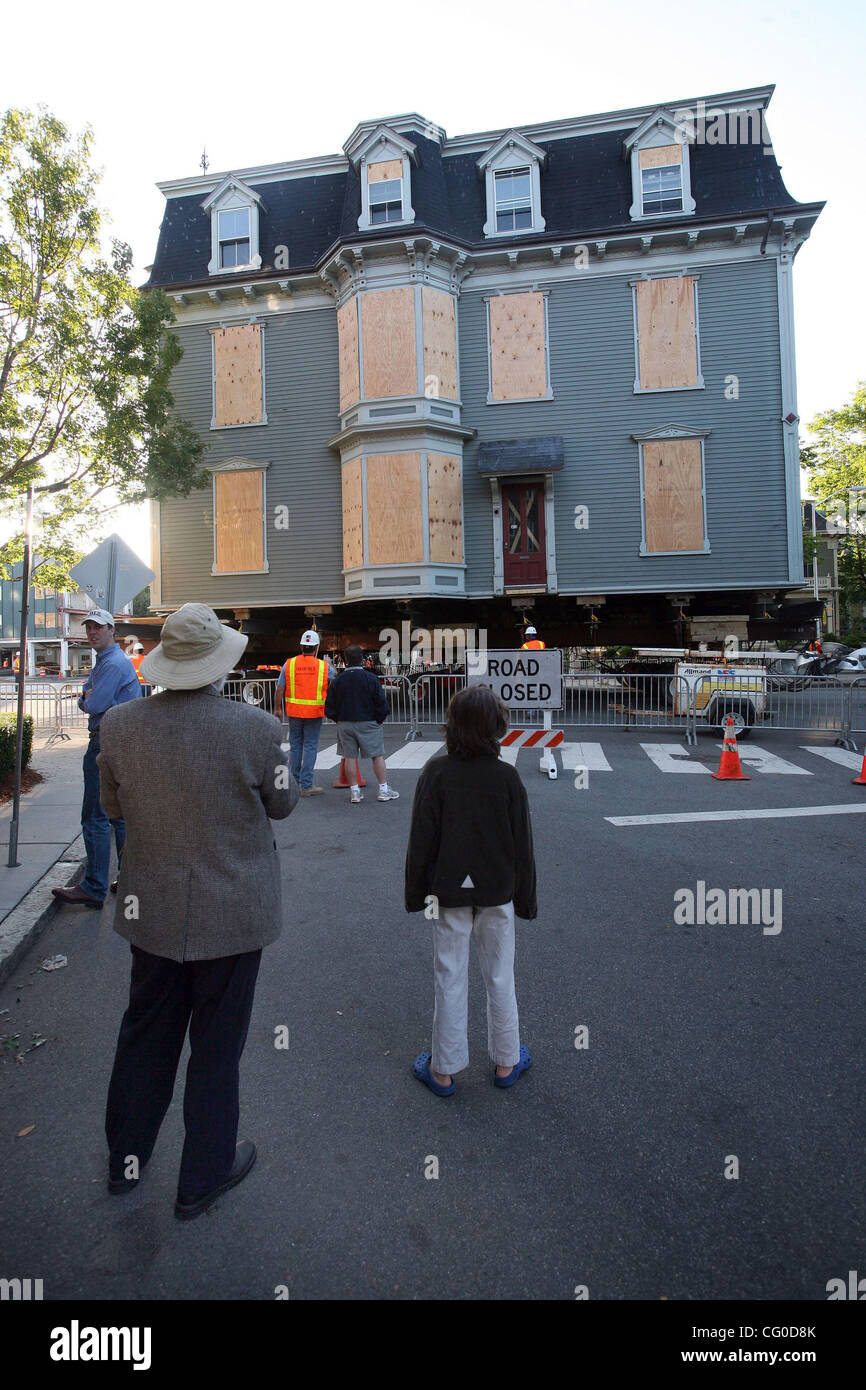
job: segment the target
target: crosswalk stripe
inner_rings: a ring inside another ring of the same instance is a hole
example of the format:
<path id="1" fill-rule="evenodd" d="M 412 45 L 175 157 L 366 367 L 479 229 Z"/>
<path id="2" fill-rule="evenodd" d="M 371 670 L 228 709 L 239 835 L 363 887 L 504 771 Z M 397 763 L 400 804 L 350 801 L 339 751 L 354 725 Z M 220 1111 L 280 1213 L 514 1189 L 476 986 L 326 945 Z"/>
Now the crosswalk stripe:
<path id="1" fill-rule="evenodd" d="M 738 749 L 741 762 L 751 768 L 762 773 L 796 775 L 813 775 L 805 769 L 787 761 L 771 751 L 748 742 L 748 744 L 739 744 Z M 717 748 L 722 749 L 724 744 L 718 743 Z"/>
<path id="2" fill-rule="evenodd" d="M 581 766 L 589 771 L 613 771 L 603 751 L 601 743 L 587 742 L 579 743 L 564 743 L 560 745 L 558 750 L 562 757 L 563 771 L 574 771 Z"/>
<path id="3" fill-rule="evenodd" d="M 316 770 L 328 770 L 338 765 L 341 757 L 336 743 L 320 750 L 317 755 L 315 766 Z"/>
<path id="4" fill-rule="evenodd" d="M 405 744 L 394 752 L 387 754 L 387 766 L 389 770 L 397 768 L 422 768 L 428 760 L 440 751 L 444 745 L 442 741 L 419 740 Z"/>
<path id="5" fill-rule="evenodd" d="M 518 756 L 521 750 L 519 745 L 513 745 L 509 746 L 502 746 L 500 750 L 500 755 L 503 761 L 515 766 L 517 762 Z"/>
<path id="6" fill-rule="evenodd" d="M 710 769 L 697 762 L 689 761 L 689 755 L 688 750 L 678 743 L 641 743 L 641 747 L 660 770 L 666 773 L 703 774 L 708 774 Z"/>
<path id="7" fill-rule="evenodd" d="M 804 750 L 826 759 L 841 766 L 859 771 L 863 763 L 863 756 L 840 748 L 806 745 L 800 745 Z"/>

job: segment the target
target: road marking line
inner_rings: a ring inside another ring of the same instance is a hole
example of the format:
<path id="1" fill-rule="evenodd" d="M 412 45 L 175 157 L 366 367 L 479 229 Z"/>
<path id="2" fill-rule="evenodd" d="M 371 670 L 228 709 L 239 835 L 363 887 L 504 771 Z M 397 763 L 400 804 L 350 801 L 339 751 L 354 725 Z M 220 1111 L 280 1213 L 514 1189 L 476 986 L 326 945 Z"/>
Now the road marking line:
<path id="1" fill-rule="evenodd" d="M 689 755 L 688 750 L 678 743 L 641 743 L 641 747 L 652 761 L 665 773 L 709 774 L 709 769 L 698 762 L 688 761 Z"/>
<path id="2" fill-rule="evenodd" d="M 338 751 L 338 746 L 336 743 L 318 751 L 315 766 L 315 770 L 328 770 L 338 765 L 341 759 L 341 755 Z"/>
<path id="3" fill-rule="evenodd" d="M 841 766 L 859 771 L 863 763 L 863 756 L 840 748 L 816 746 L 800 745 L 803 749 L 828 760 Z"/>
<path id="4" fill-rule="evenodd" d="M 804 817 L 866 813 L 866 803 L 758 810 L 742 809 L 704 812 L 659 814 L 642 816 L 604 817 L 612 824 L 618 826 L 649 825 L 751 819 L 790 817 Z"/>
<path id="5" fill-rule="evenodd" d="M 767 749 L 750 743 L 746 746 L 739 744 L 738 749 L 741 762 L 761 773 L 795 775 L 813 775 L 812 773 L 793 764 Z M 721 750 L 724 744 L 720 743 L 715 746 Z"/>
<path id="6" fill-rule="evenodd" d="M 395 751 L 387 755 L 387 765 L 389 769 L 396 768 L 414 768 L 419 769 L 425 765 L 428 760 L 442 749 L 445 744 L 441 741 L 414 741 L 404 745 Z"/>
<path id="7" fill-rule="evenodd" d="M 600 743 L 588 742 L 582 743 L 564 743 L 560 745 L 558 750 L 562 757 L 563 770 L 572 772 L 580 767 L 585 768 L 589 771 L 613 771 L 604 753 Z"/>

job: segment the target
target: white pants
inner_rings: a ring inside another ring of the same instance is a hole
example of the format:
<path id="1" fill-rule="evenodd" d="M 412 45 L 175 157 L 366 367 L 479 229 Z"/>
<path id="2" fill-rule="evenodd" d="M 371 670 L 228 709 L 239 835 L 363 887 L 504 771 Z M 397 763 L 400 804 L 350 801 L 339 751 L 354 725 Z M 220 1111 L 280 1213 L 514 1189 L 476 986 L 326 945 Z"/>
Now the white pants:
<path id="1" fill-rule="evenodd" d="M 483 908 L 461 907 L 440 909 L 440 919 L 433 923 L 435 1004 L 433 1025 L 431 1069 L 441 1074 L 451 1075 L 466 1068 L 469 1060 L 467 1032 L 468 1006 L 468 975 L 470 939 L 474 939 L 487 995 L 488 1045 L 490 1058 L 496 1065 L 513 1066 L 519 1061 L 520 1051 L 518 1014 L 514 982 L 515 931 L 513 903 Z"/>

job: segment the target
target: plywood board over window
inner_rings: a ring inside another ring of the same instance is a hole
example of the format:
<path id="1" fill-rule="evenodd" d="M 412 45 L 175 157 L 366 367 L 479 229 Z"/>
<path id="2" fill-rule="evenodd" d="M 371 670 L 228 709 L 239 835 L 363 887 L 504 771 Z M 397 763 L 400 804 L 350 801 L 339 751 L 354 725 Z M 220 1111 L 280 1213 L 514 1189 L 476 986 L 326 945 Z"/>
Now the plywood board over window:
<path id="1" fill-rule="evenodd" d="M 489 304 L 491 388 L 491 401 L 543 398 L 548 394 L 544 295 L 535 291 L 491 297 Z"/>
<path id="2" fill-rule="evenodd" d="M 257 324 L 245 324 L 214 330 L 214 424 L 220 426 L 261 423 L 263 415 L 262 372 L 262 337 L 261 326 Z"/>
<path id="3" fill-rule="evenodd" d="M 423 551 L 420 478 L 420 456 L 417 452 L 368 456 L 366 461 L 367 481 L 367 512 L 369 551 L 369 563 L 375 565 L 423 561 Z"/>
<path id="4" fill-rule="evenodd" d="M 364 385 L 364 397 L 371 398 L 418 394 L 416 345 L 415 292 L 411 286 L 364 293 L 360 301 L 362 330 Z"/>
<path id="5" fill-rule="evenodd" d="M 435 453 L 428 453 L 428 502 L 429 556 L 432 563 L 461 563 L 463 558 L 462 507 L 461 469 L 459 457 Z"/>
<path id="6" fill-rule="evenodd" d="M 263 515 L 263 472 L 250 469 L 241 471 L 214 474 L 215 498 L 216 546 L 215 568 L 217 573 L 227 573 L 264 570 Z"/>
<path id="7" fill-rule="evenodd" d="M 669 166 L 682 163 L 682 146 L 676 143 L 674 144 L 643 149 L 639 150 L 639 167 L 643 169 Z"/>
<path id="8" fill-rule="evenodd" d="M 358 316 L 356 298 L 353 298 L 338 309 L 337 316 L 339 355 L 340 395 L 340 410 L 345 411 L 360 400 Z"/>
<path id="9" fill-rule="evenodd" d="M 646 552 L 695 551 L 704 550 L 703 484 L 700 440 L 676 439 L 646 442 L 643 447 Z"/>
<path id="10" fill-rule="evenodd" d="M 690 276 L 639 281 L 636 286 L 639 366 L 640 389 L 675 389 L 698 385 L 698 377 L 694 282 Z"/>
<path id="11" fill-rule="evenodd" d="M 422 290 L 422 305 L 425 394 L 453 400 L 458 399 L 457 356 L 455 304 L 452 295 L 424 286 Z"/>
<path id="12" fill-rule="evenodd" d="M 403 164 L 401 158 L 391 160 L 374 162 L 367 165 L 369 183 L 379 182 L 387 180 L 402 178 L 403 174 Z"/>
<path id="13" fill-rule="evenodd" d="M 363 563 L 363 514 L 361 458 L 356 458 L 345 464 L 342 470 L 343 567 L 347 569 L 359 566 Z"/>

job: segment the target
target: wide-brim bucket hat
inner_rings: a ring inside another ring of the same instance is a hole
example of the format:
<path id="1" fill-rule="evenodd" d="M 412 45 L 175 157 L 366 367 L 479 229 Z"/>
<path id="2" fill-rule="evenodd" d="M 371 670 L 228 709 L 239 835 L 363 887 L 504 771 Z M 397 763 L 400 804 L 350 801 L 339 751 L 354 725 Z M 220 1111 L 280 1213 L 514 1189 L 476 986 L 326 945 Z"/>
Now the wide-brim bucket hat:
<path id="1" fill-rule="evenodd" d="M 221 622 L 211 608 L 201 603 L 188 603 L 167 617 L 162 629 L 160 643 L 141 661 L 140 672 L 148 683 L 178 690 L 194 689 L 206 686 L 225 675 L 236 666 L 248 643 L 248 637 Z"/>

